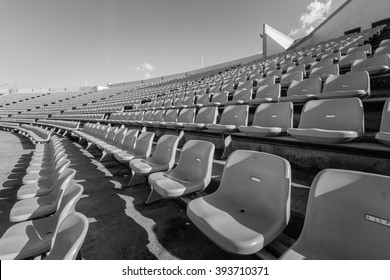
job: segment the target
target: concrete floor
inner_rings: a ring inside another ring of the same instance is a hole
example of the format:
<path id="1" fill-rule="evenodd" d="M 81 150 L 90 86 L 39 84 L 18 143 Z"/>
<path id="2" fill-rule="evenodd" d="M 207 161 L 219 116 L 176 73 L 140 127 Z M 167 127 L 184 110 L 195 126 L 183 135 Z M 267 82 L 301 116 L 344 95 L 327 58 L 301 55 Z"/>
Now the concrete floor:
<path id="1" fill-rule="evenodd" d="M 166 260 L 177 259 L 258 259 L 257 255 L 243 256 L 228 253 L 218 247 L 203 235 L 190 221 L 186 215 L 186 205 L 179 200 L 161 200 L 148 206 L 144 204 L 149 192 L 149 188 L 147 184 L 140 185 L 122 190 L 122 186 L 128 182 L 129 171 L 114 161 L 109 159 L 99 162 L 100 151 L 94 148 L 87 151 L 77 143 L 67 140 L 68 144 L 65 149 L 71 162 L 71 167 L 77 171 L 75 181 L 84 186 L 84 193 L 77 205 L 76 210 L 86 215 L 90 222 L 88 233 L 81 251 L 83 258 L 92 260 L 105 259 L 115 260 L 122 259 L 162 259 Z M 0 164 L 0 236 L 13 224 L 8 221 L 10 208 L 16 201 L 16 192 L 19 188 L 34 147 L 26 138 L 17 134 L 0 131 L 0 153 L 2 157 Z"/>

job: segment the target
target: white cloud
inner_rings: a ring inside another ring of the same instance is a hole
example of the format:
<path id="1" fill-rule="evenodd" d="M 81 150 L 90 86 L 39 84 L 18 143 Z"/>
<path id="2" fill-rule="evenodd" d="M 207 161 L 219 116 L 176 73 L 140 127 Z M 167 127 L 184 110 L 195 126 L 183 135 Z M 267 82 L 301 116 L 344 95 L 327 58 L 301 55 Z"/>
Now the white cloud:
<path id="1" fill-rule="evenodd" d="M 289 36 L 293 36 L 299 34 L 308 34 L 323 21 L 327 18 L 331 10 L 332 6 L 332 0 L 326 0 L 325 2 L 321 2 L 316 0 L 310 3 L 307 7 L 307 11 L 301 14 L 299 18 L 299 21 L 301 25 L 299 28 L 292 29 L 289 34 Z"/>
<path id="2" fill-rule="evenodd" d="M 151 72 L 156 69 L 155 68 L 151 63 L 146 62 L 141 64 L 135 67 L 136 71 L 140 72 L 140 71 L 144 73 L 144 79 L 150 79 L 152 77 Z"/>

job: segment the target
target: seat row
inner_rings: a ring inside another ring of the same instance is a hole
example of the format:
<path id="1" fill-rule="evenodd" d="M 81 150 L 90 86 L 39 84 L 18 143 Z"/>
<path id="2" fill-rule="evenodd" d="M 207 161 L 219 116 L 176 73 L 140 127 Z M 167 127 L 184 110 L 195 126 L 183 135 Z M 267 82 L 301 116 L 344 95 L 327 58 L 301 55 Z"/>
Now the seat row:
<path id="1" fill-rule="evenodd" d="M 17 192 L 17 201 L 10 210 L 10 222 L 17 223 L 8 228 L 0 240 L 0 259 L 22 259 L 40 257 L 47 259 L 76 259 L 88 229 L 88 220 L 84 215 L 75 212 L 75 207 L 83 191 L 83 187 L 73 182 L 76 171 L 69 168 L 70 163 L 65 153 L 64 146 L 70 144 L 53 135 L 49 143 L 37 144 L 28 167 L 22 181 L 22 185 Z"/>
<path id="2" fill-rule="evenodd" d="M 31 125 L 23 124 L 16 129 L 20 132 L 19 133 L 25 136 L 30 138 L 30 140 L 34 143 L 40 143 L 49 142 L 51 137 L 51 132 L 39 127 Z"/>

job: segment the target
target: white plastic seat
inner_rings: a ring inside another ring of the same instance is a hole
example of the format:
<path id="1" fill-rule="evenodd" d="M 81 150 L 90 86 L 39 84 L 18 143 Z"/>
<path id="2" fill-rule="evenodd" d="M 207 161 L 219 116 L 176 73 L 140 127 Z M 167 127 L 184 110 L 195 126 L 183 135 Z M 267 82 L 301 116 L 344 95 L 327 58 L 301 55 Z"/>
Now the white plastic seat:
<path id="1" fill-rule="evenodd" d="M 205 189 L 211 181 L 212 166 L 215 148 L 214 144 L 206 141 L 196 140 L 188 140 L 183 147 L 176 167 L 169 171 L 152 173 L 149 177 L 148 181 L 151 187 L 152 191 L 149 197 L 149 202 L 152 202 L 158 199 L 158 197 L 169 198 L 175 198 Z"/>
<path id="2" fill-rule="evenodd" d="M 349 53 L 346 55 L 341 57 L 339 61 L 338 62 L 339 67 L 341 68 L 350 67 L 355 60 L 360 59 L 366 59 L 367 57 L 366 53 L 362 51 L 360 52 Z"/>
<path id="3" fill-rule="evenodd" d="M 163 171 L 167 171 L 172 169 L 174 165 L 175 161 L 176 152 L 180 137 L 175 135 L 164 135 L 159 138 L 155 150 L 152 156 L 148 158 L 144 159 L 134 159 L 129 162 L 130 169 L 132 170 L 132 177 L 128 185 L 129 186 L 135 185 L 144 182 L 145 177 L 153 173 Z"/>
<path id="4" fill-rule="evenodd" d="M 239 125 L 247 125 L 248 118 L 249 106 L 247 105 L 233 105 L 225 107 L 223 111 L 219 124 L 206 124 L 207 129 L 215 132 L 226 133 L 232 132 L 238 130 Z"/>
<path id="5" fill-rule="evenodd" d="M 105 149 L 105 152 L 111 156 L 114 156 L 112 155 L 121 151 L 132 150 L 134 147 L 136 140 L 138 136 L 139 131 L 134 129 L 128 129 L 126 133 L 121 144 L 114 145 Z"/>
<path id="6" fill-rule="evenodd" d="M 355 60 L 352 64 L 351 68 L 351 72 L 363 71 L 367 71 L 370 75 L 376 75 L 384 73 L 390 70 L 390 55 L 388 54 L 385 54 L 381 55 L 365 59 L 361 59 Z"/>
<path id="7" fill-rule="evenodd" d="M 44 253 L 50 250 L 52 238 L 57 231 L 60 224 L 67 215 L 75 211 L 75 206 L 80 198 L 83 191 L 83 186 L 76 184 L 72 184 L 65 192 L 62 200 L 57 212 L 53 215 L 48 217 L 22 222 L 15 224 L 9 228 L 7 230 L 0 239 L 0 259 L 22 259 L 34 257 Z"/>
<path id="8" fill-rule="evenodd" d="M 312 99 L 315 99 L 317 96 L 321 91 L 321 80 L 318 78 L 310 78 L 302 81 L 292 82 L 287 91 L 287 96 L 283 96 L 279 98 L 279 101 L 283 102 L 287 101 L 296 102 L 305 102 Z"/>
<path id="9" fill-rule="evenodd" d="M 215 106 L 211 107 L 205 107 L 200 109 L 197 114 L 195 118 L 195 122 L 193 123 L 183 123 L 184 128 L 187 129 L 205 129 L 207 124 L 215 124 L 217 119 L 218 113 L 218 108 Z"/>
<path id="10" fill-rule="evenodd" d="M 310 78 L 319 78 L 322 80 L 320 81 L 325 81 L 328 77 L 333 76 L 339 75 L 339 66 L 338 64 L 334 64 L 332 65 L 320 67 L 312 68 L 309 75 Z"/>
<path id="11" fill-rule="evenodd" d="M 281 92 L 281 87 L 279 83 L 278 84 L 268 85 L 259 86 L 256 92 L 255 98 L 248 101 L 246 102 L 249 104 L 259 104 L 267 102 L 275 102 L 279 101 L 280 96 Z"/>
<path id="12" fill-rule="evenodd" d="M 291 169 L 288 161 L 280 157 L 262 152 L 237 150 L 230 155 L 226 162 L 219 188 L 212 194 L 192 200 L 187 204 L 187 214 L 191 221 L 210 239 L 220 247 L 229 252 L 246 255 L 255 253 L 262 249 L 280 235 L 289 222 L 290 214 Z"/>
<path id="13" fill-rule="evenodd" d="M 114 153 L 114 156 L 116 160 L 123 164 L 128 164 L 130 160 L 137 158 L 148 158 L 150 155 L 155 134 L 154 132 L 149 132 L 145 131 L 147 132 L 142 132 L 136 141 L 134 149 L 130 150 L 123 150 Z"/>
<path id="14" fill-rule="evenodd" d="M 227 106 L 231 105 L 235 105 L 242 104 L 246 103 L 251 100 L 252 94 L 252 88 L 248 88 L 250 89 L 239 89 L 234 92 L 232 100 L 226 102 L 221 105 L 223 105 Z"/>
<path id="15" fill-rule="evenodd" d="M 303 229 L 296 243 L 282 255 L 280 259 L 288 259 L 301 260 L 305 259 L 324 260 L 339 260 L 346 259 L 355 260 L 360 259 L 364 260 L 373 259 L 390 259 L 390 244 L 388 240 L 389 233 L 390 199 L 390 177 L 350 170 L 325 169 L 316 176 L 311 186 Z"/>
<path id="16" fill-rule="evenodd" d="M 318 143 L 342 143 L 350 141 L 364 134 L 364 114 L 362 102 L 359 98 L 344 98 L 342 99 L 316 100 L 312 100 L 306 103 L 302 110 L 301 117 L 298 128 L 291 128 L 287 130 L 288 134 L 302 141 Z"/>
<path id="17" fill-rule="evenodd" d="M 369 96 L 371 91 L 370 84 L 370 79 L 369 75 L 367 71 L 360 71 L 358 72 L 351 72 L 347 74 L 335 76 L 331 76 L 327 78 L 324 84 L 322 93 L 316 96 L 319 99 L 343 98 L 352 97 L 365 98 Z"/>
<path id="18" fill-rule="evenodd" d="M 293 104 L 290 102 L 282 102 L 278 103 L 270 103 L 260 104 L 256 110 L 254 117 L 253 122 L 251 126 L 239 126 L 239 130 L 243 133 L 250 136 L 261 137 L 271 137 L 280 135 L 286 133 L 288 128 L 292 128 L 293 122 Z"/>
<path id="19" fill-rule="evenodd" d="M 45 259 L 46 260 L 75 260 L 83 243 L 87 233 L 89 227 L 89 223 L 87 218 L 83 214 L 75 212 L 70 214 L 63 220 L 58 228 L 58 230 L 54 236 L 52 246 L 50 251 Z"/>
<path id="20" fill-rule="evenodd" d="M 295 72 L 291 72 L 284 74 L 281 78 L 280 83 L 281 87 L 287 87 L 292 83 L 298 81 L 302 81 L 303 79 L 303 72 L 301 71 L 293 71 Z"/>
<path id="21" fill-rule="evenodd" d="M 10 222 L 19 222 L 38 218 L 53 214 L 57 211 L 62 199 L 64 193 L 71 183 L 75 175 L 76 171 L 73 169 L 66 169 L 60 176 L 55 185 L 53 189 L 49 194 L 39 197 L 35 197 L 29 198 L 16 202 L 10 211 L 9 218 Z"/>
<path id="22" fill-rule="evenodd" d="M 170 109 L 166 111 L 164 116 L 164 120 L 158 123 L 157 125 L 160 126 L 166 126 L 167 122 L 168 123 L 176 122 L 177 116 L 178 118 L 179 110 L 180 109 Z"/>
<path id="23" fill-rule="evenodd" d="M 194 108 L 186 108 L 181 110 L 177 118 L 177 121 L 175 122 L 167 122 L 166 125 L 167 127 L 172 128 L 180 128 L 184 127 L 184 123 L 192 123 L 194 122 L 196 109 Z"/>
<path id="24" fill-rule="evenodd" d="M 390 98 L 388 98 L 385 103 L 383 109 L 381 121 L 380 130 L 379 132 L 375 134 L 375 138 L 379 141 L 388 146 L 390 146 Z"/>

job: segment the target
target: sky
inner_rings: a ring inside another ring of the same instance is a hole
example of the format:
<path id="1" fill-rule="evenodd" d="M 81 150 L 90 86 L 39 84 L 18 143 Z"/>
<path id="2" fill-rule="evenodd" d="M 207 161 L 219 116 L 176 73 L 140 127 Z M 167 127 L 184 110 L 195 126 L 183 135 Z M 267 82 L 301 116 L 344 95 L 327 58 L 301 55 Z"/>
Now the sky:
<path id="1" fill-rule="evenodd" d="M 345 1 L 343 0 L 298 0 L 294 1 L 230 0 L 55 0 L 0 0 L 0 89 L 15 86 L 20 89 L 31 88 L 48 88 L 71 87 L 133 81 L 190 71 L 201 68 L 201 55 L 205 66 L 209 66 L 257 54 L 262 51 L 260 35 L 264 22 L 295 39 L 303 36 L 309 32 Z"/>

